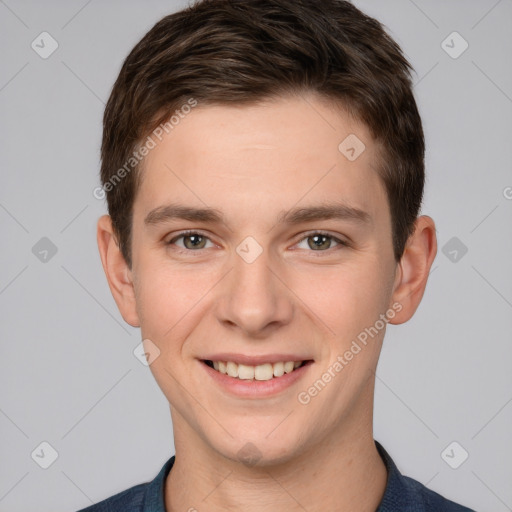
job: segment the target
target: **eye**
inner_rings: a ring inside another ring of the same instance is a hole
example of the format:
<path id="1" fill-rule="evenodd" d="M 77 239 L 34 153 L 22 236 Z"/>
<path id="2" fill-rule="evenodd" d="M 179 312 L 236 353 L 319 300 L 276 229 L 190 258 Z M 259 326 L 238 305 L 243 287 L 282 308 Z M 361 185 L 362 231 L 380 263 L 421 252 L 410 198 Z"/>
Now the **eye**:
<path id="1" fill-rule="evenodd" d="M 208 240 L 211 244 L 211 242 L 208 237 L 200 233 L 192 231 L 187 231 L 181 233 L 169 241 L 167 245 L 172 245 L 176 244 L 180 249 L 189 250 L 204 249 Z M 183 244 L 181 245 L 176 243 L 177 241 L 183 239 Z"/>
<path id="2" fill-rule="evenodd" d="M 167 244 L 176 246 L 180 252 L 186 252 L 195 251 L 214 246 L 208 236 L 196 231 L 185 231 L 172 238 Z M 312 232 L 305 237 L 301 239 L 297 247 L 301 249 L 311 249 L 316 252 L 326 252 L 330 249 L 337 246 L 348 246 L 348 243 L 333 236 L 327 233 L 318 232 Z M 308 246 L 301 245 L 305 243 Z M 206 245 L 210 242 L 210 246 Z"/>
<path id="3" fill-rule="evenodd" d="M 306 242 L 307 246 L 314 251 L 319 252 L 326 252 L 327 250 L 332 248 L 332 241 L 337 245 L 346 246 L 349 244 L 327 233 L 319 232 L 313 232 L 308 235 L 301 240 L 298 247 L 303 249 L 307 247 L 300 247 L 300 243 Z"/>

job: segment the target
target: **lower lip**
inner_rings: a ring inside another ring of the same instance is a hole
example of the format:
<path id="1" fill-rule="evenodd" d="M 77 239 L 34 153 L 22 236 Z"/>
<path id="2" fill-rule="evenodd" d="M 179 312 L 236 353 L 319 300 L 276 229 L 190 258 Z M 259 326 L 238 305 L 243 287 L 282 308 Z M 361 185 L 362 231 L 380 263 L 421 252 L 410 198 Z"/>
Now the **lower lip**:
<path id="1" fill-rule="evenodd" d="M 254 380 L 245 380 L 231 377 L 216 370 L 210 367 L 201 361 L 199 361 L 200 364 L 217 384 L 222 388 L 232 394 L 246 398 L 261 398 L 275 395 L 283 391 L 291 386 L 298 380 L 305 375 L 312 363 L 308 363 L 287 374 L 264 381 Z"/>

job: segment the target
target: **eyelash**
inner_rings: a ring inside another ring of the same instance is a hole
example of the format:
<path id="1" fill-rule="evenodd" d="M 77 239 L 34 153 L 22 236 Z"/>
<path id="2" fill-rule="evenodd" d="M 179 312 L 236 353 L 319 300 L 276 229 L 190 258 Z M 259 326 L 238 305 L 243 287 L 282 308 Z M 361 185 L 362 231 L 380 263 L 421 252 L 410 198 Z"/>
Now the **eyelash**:
<path id="1" fill-rule="evenodd" d="M 334 236 L 327 232 L 320 230 L 307 232 L 297 243 L 297 244 L 307 239 L 316 235 L 320 235 L 325 236 L 339 244 L 337 247 L 348 247 L 351 245 L 349 243 Z M 193 235 L 198 235 L 205 238 L 210 241 L 212 240 L 206 235 L 199 231 L 187 230 L 180 233 L 167 242 L 167 245 L 172 245 L 178 240 L 185 237 Z M 186 253 L 190 254 L 195 252 L 199 253 L 204 249 L 193 250 L 180 248 L 176 248 L 176 250 L 181 253 Z M 330 249 L 315 251 L 313 250 L 307 251 L 313 253 L 331 253 L 334 248 L 328 248 Z"/>

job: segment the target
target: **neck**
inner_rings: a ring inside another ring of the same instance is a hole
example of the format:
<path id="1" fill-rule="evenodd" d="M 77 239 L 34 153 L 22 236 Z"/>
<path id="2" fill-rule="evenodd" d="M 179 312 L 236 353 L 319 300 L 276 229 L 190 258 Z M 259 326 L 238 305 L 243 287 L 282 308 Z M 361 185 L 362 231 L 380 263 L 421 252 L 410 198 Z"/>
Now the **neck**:
<path id="1" fill-rule="evenodd" d="M 165 484 L 165 500 L 167 512 L 208 510 L 210 512 L 243 510 L 249 512 L 308 511 L 312 512 L 329 510 L 346 511 L 375 512 L 384 494 L 387 478 L 387 471 L 374 443 L 371 422 L 365 430 L 360 422 L 351 429 L 347 424 L 327 440 L 323 440 L 285 462 L 274 465 L 257 466 L 247 466 L 222 456 L 207 446 L 198 437 L 189 443 L 184 442 L 187 436 L 180 436 L 183 418 L 172 415 L 175 428 L 176 460 Z"/>

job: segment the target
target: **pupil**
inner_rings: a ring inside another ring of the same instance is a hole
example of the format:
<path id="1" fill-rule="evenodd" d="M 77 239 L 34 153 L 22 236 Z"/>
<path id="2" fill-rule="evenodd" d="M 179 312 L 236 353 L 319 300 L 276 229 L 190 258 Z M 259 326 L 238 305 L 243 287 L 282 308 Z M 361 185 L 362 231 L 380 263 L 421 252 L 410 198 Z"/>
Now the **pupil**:
<path id="1" fill-rule="evenodd" d="M 329 238 L 325 235 L 316 235 L 311 237 L 313 240 L 313 245 L 310 244 L 310 247 L 314 249 L 318 248 L 322 248 L 322 246 L 327 245 L 328 247 L 329 243 L 325 241 Z"/>
<path id="2" fill-rule="evenodd" d="M 200 245 L 202 237 L 201 235 L 189 235 L 185 238 L 188 239 L 191 243 L 192 247 L 197 247 Z"/>

